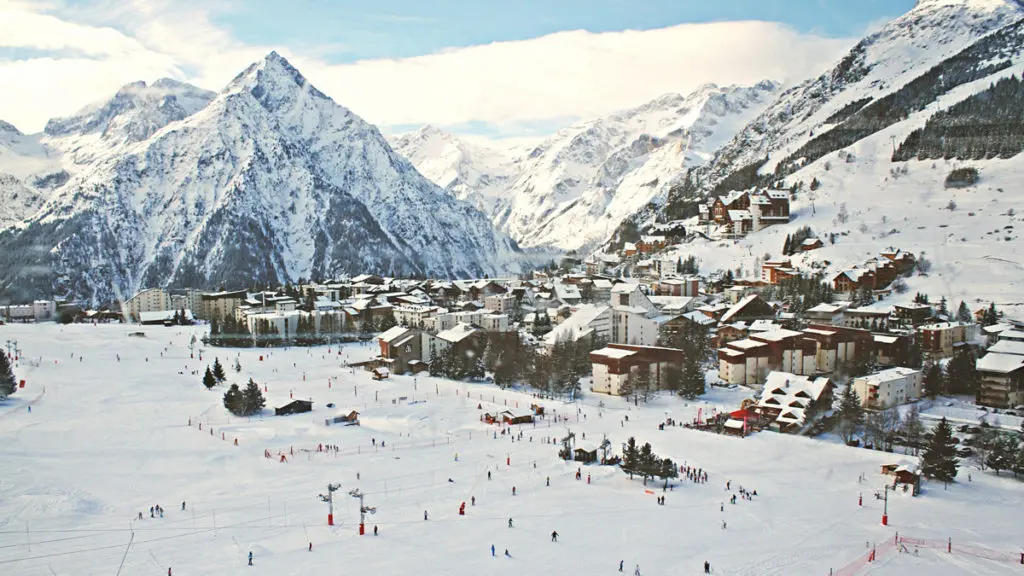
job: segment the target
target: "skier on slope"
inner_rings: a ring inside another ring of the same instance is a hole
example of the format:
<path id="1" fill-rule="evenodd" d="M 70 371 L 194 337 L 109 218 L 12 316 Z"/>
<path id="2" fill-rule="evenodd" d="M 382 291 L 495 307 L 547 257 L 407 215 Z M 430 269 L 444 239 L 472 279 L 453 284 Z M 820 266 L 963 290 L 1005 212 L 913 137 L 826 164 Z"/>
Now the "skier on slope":
<path id="1" fill-rule="evenodd" d="M 510 518 L 508 520 L 508 527 L 511 528 L 513 527 L 513 520 L 514 519 Z"/>

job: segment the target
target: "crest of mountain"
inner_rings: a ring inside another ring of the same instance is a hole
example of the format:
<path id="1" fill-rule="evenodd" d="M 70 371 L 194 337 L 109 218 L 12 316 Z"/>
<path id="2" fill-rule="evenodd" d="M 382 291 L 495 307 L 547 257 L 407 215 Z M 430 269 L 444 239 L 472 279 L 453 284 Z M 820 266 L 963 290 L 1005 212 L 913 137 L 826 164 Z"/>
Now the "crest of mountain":
<path id="1" fill-rule="evenodd" d="M 152 89 L 180 88 L 179 84 L 132 85 L 105 105 L 47 125 L 47 138 L 113 138 L 117 146 L 73 174 L 29 221 L 0 235 L 0 298 L 19 300 L 59 292 L 101 303 L 125 297 L 147 286 L 235 287 L 364 272 L 460 277 L 517 271 L 521 254 L 513 241 L 495 231 L 483 214 L 428 181 L 403 158 L 394 153 L 376 129 L 320 92 L 280 55 L 273 53 L 243 71 L 223 90 L 197 111 L 186 105 L 144 96 L 145 107 L 127 102 Z M 186 100 L 198 107 L 200 98 Z"/>
<path id="2" fill-rule="evenodd" d="M 778 84 L 767 80 L 751 87 L 719 87 L 708 83 L 688 95 L 668 94 L 643 105 L 568 127 L 538 144 L 512 153 L 467 142 L 430 126 L 397 139 L 395 146 L 425 174 L 460 197 L 474 200 L 489 214 L 493 222 L 523 246 L 581 250 L 602 241 L 628 216 L 646 204 L 664 202 L 668 179 L 685 166 L 704 163 L 716 149 L 763 108 L 778 89 Z"/>
<path id="3" fill-rule="evenodd" d="M 524 246 L 554 246 L 564 249 L 582 250 L 607 238 L 624 218 L 646 205 L 664 202 L 669 177 L 686 166 L 703 163 L 710 153 L 767 104 L 779 85 L 766 81 L 751 87 L 719 87 L 706 84 L 687 96 L 673 94 L 664 96 L 639 107 L 581 123 L 561 131 L 537 147 L 522 161 L 521 174 L 509 191 L 507 209 L 494 215 L 494 221 Z"/>
<path id="4" fill-rule="evenodd" d="M 505 193 L 519 173 L 517 158 L 512 153 L 469 142 L 428 124 L 417 131 L 402 135 L 392 140 L 394 150 L 409 160 L 421 174 L 450 192 L 457 198 L 470 203 L 486 214 L 491 215 L 503 204 Z"/>
<path id="5" fill-rule="evenodd" d="M 999 45 L 961 57 L 961 53 L 995 31 L 1018 22 L 1024 17 L 1024 3 L 1019 0 L 920 0 L 914 8 L 860 41 L 830 70 L 784 92 L 719 150 L 706 165 L 693 168 L 677 177 L 668 204 L 669 217 L 689 215 L 690 211 L 680 204 L 700 195 L 744 188 L 765 182 L 764 175 L 792 169 L 779 163 L 814 160 L 818 153 L 836 150 L 862 136 L 884 128 L 891 123 L 874 121 L 876 117 L 902 106 L 905 99 L 920 100 L 919 92 L 910 85 L 933 69 L 940 70 L 927 89 L 937 94 L 953 88 L 956 84 L 943 79 L 940 66 L 968 58 L 975 74 L 962 74 L 963 82 L 985 76 L 985 55 L 999 61 Z M 834 134 L 847 133 L 828 147 L 814 146 L 817 152 L 803 156 L 803 147 L 834 128 Z M 921 102 L 926 106 L 933 98 Z"/>

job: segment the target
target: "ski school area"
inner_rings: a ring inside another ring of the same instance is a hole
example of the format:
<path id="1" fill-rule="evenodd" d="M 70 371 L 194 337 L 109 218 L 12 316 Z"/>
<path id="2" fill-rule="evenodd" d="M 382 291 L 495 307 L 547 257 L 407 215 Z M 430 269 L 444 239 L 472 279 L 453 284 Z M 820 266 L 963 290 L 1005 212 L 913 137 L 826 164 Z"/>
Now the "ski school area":
<path id="1" fill-rule="evenodd" d="M 728 410 L 750 391 L 713 388 L 697 403 L 665 395 L 636 407 L 625 399 L 588 393 L 577 403 L 538 399 L 530 393 L 421 375 L 375 378 L 371 371 L 347 366 L 373 358 L 377 346 L 354 343 L 342 347 L 235 349 L 202 347 L 202 327 L 143 328 L 121 325 L 4 325 L 0 340 L 17 340 L 16 376 L 27 383 L 0 406 L 0 574 L 32 576 L 173 575 L 444 574 L 458 576 L 538 574 L 618 574 L 669 575 L 705 573 L 734 575 L 923 574 L 1021 575 L 1023 482 L 978 471 L 948 487 L 925 481 L 919 496 L 883 488 L 893 482 L 880 468 L 911 457 L 843 446 L 840 441 L 763 432 L 743 438 L 660 424 Z M 617 467 L 560 460 L 561 439 L 572 432 L 578 449 L 595 450 L 606 437 L 615 456 L 630 437 L 678 465 L 708 474 L 704 483 L 683 475 L 670 481 L 631 479 Z M 266 409 L 252 418 L 233 417 L 223 408 L 223 395 L 232 382 L 243 388 L 251 377 L 265 393 Z M 534 403 L 544 407 L 544 415 L 519 424 L 486 421 L 484 414 L 529 414 Z M 225 369 L 227 382 L 207 391 L 200 380 L 216 356 Z M 274 411 L 298 400 L 312 401 L 312 411 L 278 415 Z"/>

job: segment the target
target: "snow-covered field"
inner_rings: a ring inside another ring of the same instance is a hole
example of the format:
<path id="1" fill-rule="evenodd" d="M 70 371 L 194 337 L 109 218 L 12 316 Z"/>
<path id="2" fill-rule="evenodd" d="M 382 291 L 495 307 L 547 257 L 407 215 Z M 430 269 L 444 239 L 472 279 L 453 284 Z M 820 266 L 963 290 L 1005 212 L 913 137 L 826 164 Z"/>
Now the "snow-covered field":
<path id="1" fill-rule="evenodd" d="M 973 482 L 948 487 L 927 484 L 921 498 L 898 493 L 889 507 L 890 527 L 880 526 L 882 503 L 872 496 L 885 483 L 878 466 L 902 458 L 817 440 L 765 433 L 742 439 L 670 427 L 660 432 L 656 425 L 667 417 L 688 421 L 697 411 L 735 407 L 743 392 L 715 389 L 699 404 L 663 397 L 638 410 L 620 399 L 588 395 L 579 406 L 547 401 L 546 406 L 570 421 L 521 426 L 522 440 L 515 442 L 479 421 L 481 410 L 528 408 L 530 395 L 427 377 L 396 377 L 379 383 L 341 364 L 372 356 L 374 347 L 256 350 L 205 350 L 202 361 L 189 359 L 187 344 L 194 329 L 144 327 L 145 338 L 127 336 L 139 326 L 7 326 L 0 328 L 0 343 L 15 339 L 25 355 L 16 370 L 28 385 L 0 407 L 0 575 L 162 575 L 265 574 L 612 574 L 623 560 L 627 574 L 638 564 L 642 574 L 698 574 L 707 559 L 716 574 L 828 574 L 864 557 L 867 543 L 876 544 L 878 561 L 861 569 L 863 574 L 1021 574 L 1022 565 L 957 552 L 957 546 L 985 547 L 1009 559 L 1022 550 L 1020 515 L 1024 482 L 975 473 Z M 574 480 L 577 464 L 561 462 L 545 439 L 564 435 L 568 428 L 596 444 L 605 433 L 617 448 L 629 435 L 652 443 L 655 452 L 709 472 L 708 484 L 677 483 L 658 507 L 660 492 L 609 467 L 583 467 L 583 481 Z M 221 407 L 222 386 L 210 393 L 190 371 L 203 369 L 217 354 L 228 369 L 229 381 L 255 380 L 268 388 L 268 415 L 250 420 L 229 417 Z M 954 542 L 954 554 L 930 548 L 899 555 L 890 546 L 896 531 L 915 538 Z M 288 403 L 290 394 L 315 401 L 313 413 L 275 418 L 270 408 Z M 358 502 L 346 493 L 358 487 L 377 513 L 367 518 L 367 536 L 357 536 Z M 329 482 L 338 482 L 334 528 L 326 526 L 327 506 L 317 498 Z M 362 412 L 360 427 L 324 426 L 324 418 L 354 409 Z M 755 500 L 729 504 L 725 482 L 759 491 Z M 308 452 L 320 443 L 339 445 L 340 455 Z M 292 453 L 287 464 L 264 458 L 264 451 Z M 150 519 L 148 508 L 160 504 L 165 517 Z M 477 500 L 459 517 L 460 502 Z M 243 371 L 230 370 L 236 353 Z M 255 565 L 245 566 L 251 550 Z"/>

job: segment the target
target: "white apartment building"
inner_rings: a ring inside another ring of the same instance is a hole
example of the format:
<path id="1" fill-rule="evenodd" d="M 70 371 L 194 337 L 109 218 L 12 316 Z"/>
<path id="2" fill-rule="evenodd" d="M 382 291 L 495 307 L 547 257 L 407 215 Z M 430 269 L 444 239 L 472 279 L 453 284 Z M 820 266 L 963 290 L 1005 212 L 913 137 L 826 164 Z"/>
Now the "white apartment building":
<path id="1" fill-rule="evenodd" d="M 862 405 L 867 408 L 878 409 L 886 409 L 922 397 L 922 371 L 901 367 L 895 367 L 873 374 L 856 378 L 852 381 L 851 385 L 861 400 Z"/>
<path id="2" fill-rule="evenodd" d="M 171 300 L 169 294 L 166 289 L 160 288 L 150 288 L 142 291 L 136 294 L 125 303 L 125 312 L 129 319 L 134 322 L 139 322 L 141 317 L 141 312 L 153 312 L 164 311 L 172 309 Z"/>

